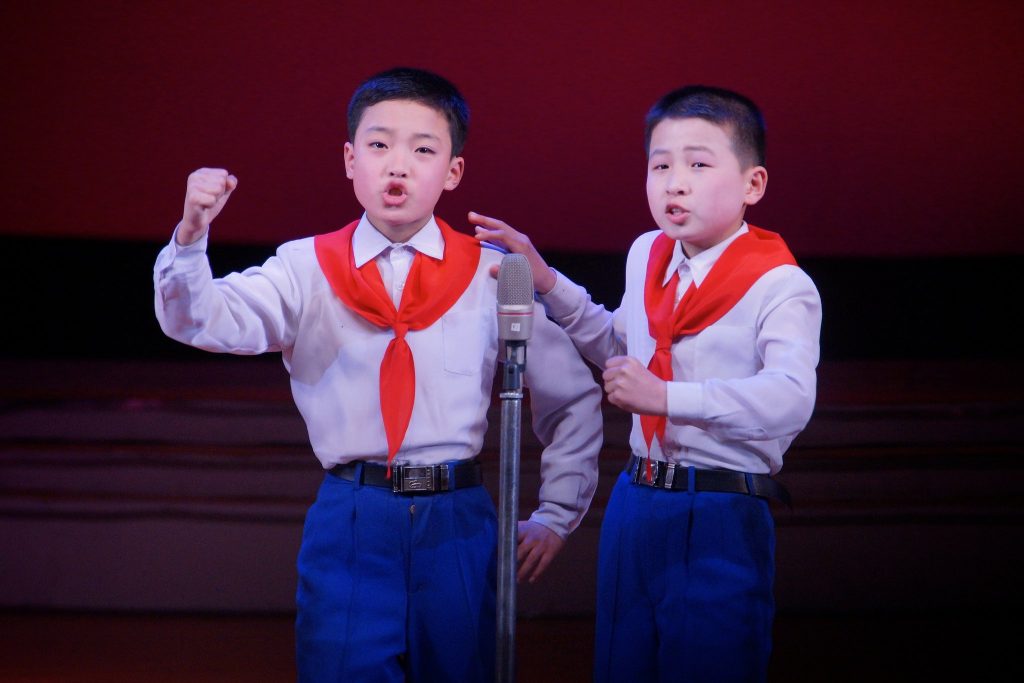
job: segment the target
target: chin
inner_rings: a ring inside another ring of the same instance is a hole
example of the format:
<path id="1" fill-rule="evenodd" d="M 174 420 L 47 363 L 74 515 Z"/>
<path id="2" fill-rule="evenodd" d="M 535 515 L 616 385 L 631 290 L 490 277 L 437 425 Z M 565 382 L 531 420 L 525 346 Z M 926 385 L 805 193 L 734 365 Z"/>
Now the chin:
<path id="1" fill-rule="evenodd" d="M 678 241 L 686 240 L 688 241 L 694 237 L 693 232 L 685 227 L 672 224 L 669 225 L 659 225 L 659 227 L 664 234 L 671 239 Z"/>

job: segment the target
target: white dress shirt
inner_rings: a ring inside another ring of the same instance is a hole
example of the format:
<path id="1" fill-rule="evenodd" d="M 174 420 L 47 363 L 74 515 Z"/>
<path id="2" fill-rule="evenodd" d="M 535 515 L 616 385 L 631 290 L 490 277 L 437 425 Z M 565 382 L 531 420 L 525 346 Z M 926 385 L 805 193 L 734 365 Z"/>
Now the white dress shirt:
<path id="1" fill-rule="evenodd" d="M 784 452 L 810 419 L 814 407 L 821 318 L 820 297 L 811 279 L 798 266 L 784 265 L 772 269 L 759 278 L 735 306 L 720 319 L 697 334 L 676 339 L 671 348 L 673 379 L 667 386 L 668 418 L 663 446 L 656 439 L 649 454 L 654 459 L 703 468 L 723 468 L 754 473 L 776 473 L 781 469 Z M 554 288 L 542 297 L 549 315 L 563 326 L 584 356 L 602 368 L 610 356 L 629 354 L 648 366 L 655 350 L 655 341 L 650 335 L 644 303 L 644 287 L 651 244 L 661 231 L 651 231 L 635 239 L 627 259 L 625 291 L 621 307 L 613 313 L 592 302 L 587 292 L 558 272 Z M 698 288 L 730 241 L 748 231 L 745 223 L 730 239 L 688 260 L 678 242 L 662 281 L 667 282 L 675 271 L 681 272 L 677 302 L 692 280 Z M 638 416 L 634 414 L 629 443 L 634 454 L 649 455 Z"/>
<path id="2" fill-rule="evenodd" d="M 387 448 L 379 401 L 379 367 L 393 331 L 375 326 L 340 302 L 320 269 L 311 237 L 283 244 L 263 265 L 216 279 L 211 275 L 204 238 L 184 248 L 174 240 L 159 254 L 154 271 L 156 315 L 165 334 L 184 343 L 210 351 L 246 354 L 281 351 L 295 402 L 306 424 L 312 448 L 325 469 L 354 459 L 386 463 Z M 501 261 L 501 253 L 484 248 L 474 278 L 457 302 L 434 324 L 424 330 L 411 330 L 405 335 L 414 357 L 416 375 L 414 408 L 396 463 L 429 464 L 472 458 L 482 447 L 499 349 L 496 312 L 496 281 L 488 267 Z M 534 431 L 545 447 L 542 457 L 540 507 L 531 517 L 564 537 L 581 521 L 597 485 L 597 456 L 602 444 L 601 391 L 565 333 L 545 317 L 538 303 L 525 376 Z M 353 235 L 353 256 L 357 266 L 374 258 L 393 299 L 399 302 L 415 249 L 435 258 L 443 255 L 444 239 L 434 218 L 404 245 L 392 244 L 363 216 Z"/>

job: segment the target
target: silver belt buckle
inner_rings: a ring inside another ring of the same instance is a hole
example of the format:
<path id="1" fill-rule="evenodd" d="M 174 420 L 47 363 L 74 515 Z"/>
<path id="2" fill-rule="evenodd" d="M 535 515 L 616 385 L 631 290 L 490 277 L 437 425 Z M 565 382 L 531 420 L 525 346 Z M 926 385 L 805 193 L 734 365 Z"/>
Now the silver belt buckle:
<path id="1" fill-rule="evenodd" d="M 393 468 L 393 492 L 397 493 L 418 492 L 431 492 L 435 490 L 434 477 L 435 466 L 419 466 L 400 465 Z"/>
<path id="2" fill-rule="evenodd" d="M 634 457 L 634 467 L 630 473 L 630 478 L 633 484 L 639 484 L 639 480 L 641 475 L 641 471 L 643 464 L 643 459 L 639 457 Z"/>
<path id="3" fill-rule="evenodd" d="M 659 487 L 671 490 L 673 487 L 676 471 L 676 465 L 672 463 L 660 461 L 654 461 L 653 459 L 638 457 L 636 459 L 636 469 L 630 473 L 633 483 L 652 487 L 658 487 L 657 481 L 663 469 L 665 474 L 665 480 Z M 648 462 L 650 462 L 651 470 L 651 481 L 646 478 L 646 467 Z"/>
<path id="4" fill-rule="evenodd" d="M 661 463 L 648 458 L 641 458 L 637 457 L 637 469 L 633 477 L 634 483 L 646 486 L 654 487 L 658 478 L 659 470 Z M 651 479 L 649 482 L 646 475 L 648 461 L 650 463 L 651 469 Z"/>

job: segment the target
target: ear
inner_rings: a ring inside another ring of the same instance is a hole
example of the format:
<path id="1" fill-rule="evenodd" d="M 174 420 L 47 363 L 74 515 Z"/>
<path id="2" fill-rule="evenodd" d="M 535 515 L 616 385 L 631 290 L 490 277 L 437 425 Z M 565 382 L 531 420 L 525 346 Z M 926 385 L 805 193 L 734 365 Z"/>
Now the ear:
<path id="1" fill-rule="evenodd" d="M 346 142 L 344 145 L 344 160 L 347 179 L 353 179 L 354 175 L 354 170 L 355 156 L 354 147 L 351 142 Z"/>
<path id="2" fill-rule="evenodd" d="M 745 172 L 746 180 L 744 195 L 744 204 L 748 206 L 752 206 L 761 200 L 766 190 L 767 182 L 767 170 L 762 166 L 753 166 Z"/>
<path id="3" fill-rule="evenodd" d="M 464 159 L 461 157 L 452 157 L 449 167 L 444 189 L 450 191 L 455 189 L 460 182 L 464 172 Z"/>

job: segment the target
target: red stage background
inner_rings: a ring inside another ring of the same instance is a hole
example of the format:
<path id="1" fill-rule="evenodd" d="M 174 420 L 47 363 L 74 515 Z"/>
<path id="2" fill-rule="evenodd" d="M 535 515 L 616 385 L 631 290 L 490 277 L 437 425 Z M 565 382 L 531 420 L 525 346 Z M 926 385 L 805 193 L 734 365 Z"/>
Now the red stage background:
<path id="1" fill-rule="evenodd" d="M 185 178 L 195 166 L 223 165 L 238 175 L 241 185 L 216 227 L 216 239 L 228 243 L 270 244 L 339 227 L 360 211 L 343 172 L 344 110 L 353 88 L 370 73 L 399 64 L 433 69 L 451 78 L 469 99 L 473 115 L 464 184 L 441 202 L 440 212 L 458 225 L 469 208 L 503 217 L 530 233 L 542 248 L 562 251 L 623 252 L 635 234 L 651 226 L 645 199 L 641 119 L 660 94 L 684 83 L 701 82 L 738 89 L 761 103 L 768 123 L 770 191 L 749 217 L 784 233 L 798 256 L 937 256 L 1024 253 L 1024 239 L 1013 223 L 1024 140 L 1019 29 L 1024 23 L 1024 5 L 1014 2 L 678 3 L 636 2 L 500 3 L 320 2 L 9 2 L 1 10 L 4 106 L 2 110 L 4 219 L 0 231 L 8 235 L 163 241 L 180 215 Z"/>

